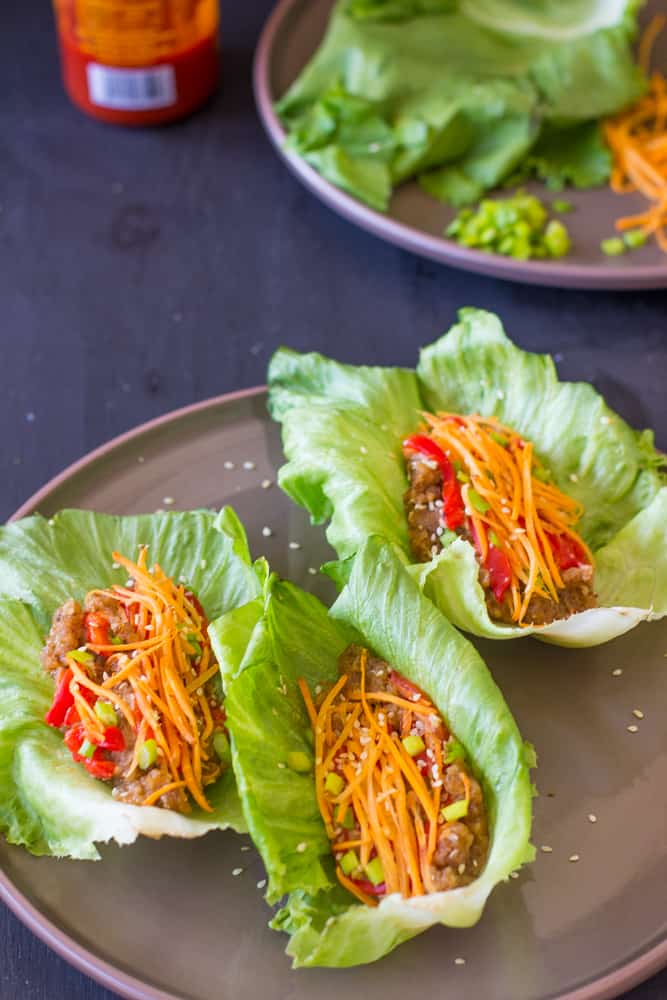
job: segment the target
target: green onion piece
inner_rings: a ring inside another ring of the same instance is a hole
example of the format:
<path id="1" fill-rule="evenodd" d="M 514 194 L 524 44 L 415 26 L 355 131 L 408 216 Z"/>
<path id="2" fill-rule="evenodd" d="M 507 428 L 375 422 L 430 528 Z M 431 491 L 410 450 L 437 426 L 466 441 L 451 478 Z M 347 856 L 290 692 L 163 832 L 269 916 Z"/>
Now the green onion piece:
<path id="1" fill-rule="evenodd" d="M 642 229 L 633 229 L 635 230 L 630 230 L 624 233 L 623 239 L 627 247 L 631 249 L 638 248 L 644 245 L 647 240 L 647 235 Z"/>
<path id="2" fill-rule="evenodd" d="M 347 808 L 343 817 L 341 825 L 344 829 L 349 830 L 354 828 L 355 824 L 355 819 L 353 811 L 351 808 Z"/>
<path id="3" fill-rule="evenodd" d="M 195 658 L 198 659 L 201 657 L 203 651 L 201 645 L 193 633 L 188 633 L 185 638 L 188 644 L 194 651 Z"/>
<path id="4" fill-rule="evenodd" d="M 231 753 L 229 741 L 227 735 L 221 730 L 217 730 L 213 739 L 213 747 L 220 761 L 229 762 L 231 759 Z"/>
<path id="5" fill-rule="evenodd" d="M 509 443 L 508 439 L 502 435 L 492 430 L 489 435 L 493 441 L 503 447 L 507 447 Z"/>
<path id="6" fill-rule="evenodd" d="M 345 783 L 342 777 L 335 772 L 329 772 L 326 777 L 325 782 L 325 789 L 332 795 L 337 796 L 343 790 Z"/>
<path id="7" fill-rule="evenodd" d="M 616 256 L 621 255 L 626 251 L 626 246 L 622 238 L 618 237 L 613 237 L 601 241 L 600 246 L 603 253 L 608 256 Z"/>
<path id="8" fill-rule="evenodd" d="M 92 758 L 97 748 L 96 745 L 87 739 L 84 739 L 78 751 L 78 754 L 83 757 L 88 759 Z"/>
<path id="9" fill-rule="evenodd" d="M 366 874 L 369 880 L 376 886 L 382 883 L 385 877 L 381 860 L 379 857 L 375 857 L 370 861 L 366 867 Z"/>
<path id="10" fill-rule="evenodd" d="M 359 860 L 355 851 L 354 850 L 350 850 L 339 859 L 340 868 L 347 877 L 356 869 L 359 867 Z"/>
<path id="11" fill-rule="evenodd" d="M 468 812 L 468 806 L 469 804 L 467 799 L 461 799 L 443 808 L 441 814 L 445 822 L 452 822 L 466 816 Z"/>
<path id="12" fill-rule="evenodd" d="M 403 746 L 408 754 L 413 758 L 424 751 L 425 745 L 421 737 L 417 735 L 410 735 L 402 739 Z"/>
<path id="13" fill-rule="evenodd" d="M 79 663 L 85 665 L 93 662 L 94 658 L 92 654 L 86 650 L 75 649 L 68 652 L 67 656 Z"/>
<path id="14" fill-rule="evenodd" d="M 110 643 L 113 645 L 118 645 L 123 644 L 123 639 L 119 636 L 111 636 L 110 639 Z"/>
<path id="15" fill-rule="evenodd" d="M 552 476 L 551 471 L 543 467 L 537 466 L 532 469 L 532 476 L 537 479 L 543 482 L 549 482 L 552 480 Z"/>
<path id="16" fill-rule="evenodd" d="M 138 765 L 142 770 L 146 770 L 154 764 L 157 758 L 157 745 L 155 739 L 149 739 L 142 743 L 139 749 L 138 756 Z"/>
<path id="17" fill-rule="evenodd" d="M 304 751 L 289 751 L 286 760 L 289 768 L 298 773 L 306 773 L 312 771 L 312 760 Z"/>
<path id="18" fill-rule="evenodd" d="M 118 717 L 116 712 L 112 705 L 102 700 L 98 699 L 95 704 L 94 709 L 96 715 L 106 727 L 118 726 Z"/>
<path id="19" fill-rule="evenodd" d="M 488 536 L 490 543 L 496 547 L 501 547 L 499 540 L 495 532 L 492 530 L 490 530 Z"/>
<path id="20" fill-rule="evenodd" d="M 564 257 L 570 249 L 571 243 L 567 229 L 560 220 L 552 220 L 547 225 L 544 233 L 543 244 L 547 251 L 549 256 L 556 258 Z"/>
<path id="21" fill-rule="evenodd" d="M 551 205 L 552 210 L 556 212 L 561 214 L 565 214 L 574 211 L 574 205 L 570 202 L 566 200 L 557 199 L 552 202 Z"/>
<path id="22" fill-rule="evenodd" d="M 448 746 L 448 751 L 444 759 L 444 764 L 450 764 L 457 760 L 461 759 L 461 760 L 465 759 L 465 751 L 461 743 L 454 739 Z"/>
<path id="23" fill-rule="evenodd" d="M 480 513 L 485 513 L 489 508 L 489 503 L 474 489 L 470 488 L 467 493 L 467 497 L 472 506 Z"/>
<path id="24" fill-rule="evenodd" d="M 465 471 L 460 470 L 456 472 L 456 476 L 457 480 L 463 483 L 470 483 L 470 477 Z"/>

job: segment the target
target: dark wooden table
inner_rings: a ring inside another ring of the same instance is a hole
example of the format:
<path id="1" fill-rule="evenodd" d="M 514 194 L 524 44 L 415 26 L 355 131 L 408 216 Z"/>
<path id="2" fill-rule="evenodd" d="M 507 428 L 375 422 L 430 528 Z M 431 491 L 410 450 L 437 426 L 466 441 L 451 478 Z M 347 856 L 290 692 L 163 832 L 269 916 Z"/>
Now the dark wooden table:
<path id="1" fill-rule="evenodd" d="M 667 449 L 667 293 L 608 294 L 536 289 L 470 276 L 423 261 L 381 243 L 337 218 L 292 180 L 269 147 L 254 112 L 250 82 L 252 51 L 271 0 L 224 6 L 224 78 L 220 95 L 202 112 L 183 124 L 155 131 L 124 131 L 90 122 L 70 106 L 61 89 L 52 19 L 46 0 L 2 5 L 3 58 L 0 62 L 0 300 L 3 312 L 0 375 L 0 424 L 4 441 L 0 463 L 0 516 L 4 518 L 46 480 L 94 446 L 140 422 L 192 401 L 263 381 L 269 354 L 282 342 L 300 349 L 319 349 L 351 362 L 412 364 L 418 344 L 430 341 L 453 321 L 458 306 L 475 305 L 499 311 L 512 335 L 526 348 L 554 352 L 564 377 L 591 380 L 632 424 L 656 427 L 658 444 Z M 111 995 L 67 966 L 36 939 L 5 909 L 0 907 L 0 999 L 9 1000 L 110 1000 Z M 667 971 L 626 995 L 633 1000 L 663 1000 L 667 995 Z"/>

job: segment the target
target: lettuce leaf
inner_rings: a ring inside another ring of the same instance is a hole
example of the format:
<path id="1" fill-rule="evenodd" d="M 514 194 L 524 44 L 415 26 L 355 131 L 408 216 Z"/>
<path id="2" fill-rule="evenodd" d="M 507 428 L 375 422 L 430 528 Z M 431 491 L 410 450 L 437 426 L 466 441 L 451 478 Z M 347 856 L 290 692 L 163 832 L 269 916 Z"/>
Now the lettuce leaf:
<path id="1" fill-rule="evenodd" d="M 495 415 L 531 441 L 559 487 L 584 505 L 581 533 L 596 555 L 596 580 L 601 606 L 548 626 L 519 628 L 498 624 L 489 618 L 471 544 L 452 535 L 443 551 L 429 563 L 412 565 L 409 570 L 421 587 L 453 623 L 477 635 L 501 639 L 532 634 L 560 644 L 582 646 L 599 644 L 627 631 L 641 621 L 667 614 L 667 521 L 664 515 L 666 480 L 651 431 L 634 431 L 589 384 L 559 382 L 551 357 L 522 351 L 508 339 L 497 316 L 481 310 L 464 309 L 451 331 L 421 353 L 416 372 L 387 368 L 352 368 L 312 354 L 301 356 L 287 349 L 276 352 L 269 369 L 271 413 L 282 422 L 286 465 L 279 471 L 279 485 L 319 523 L 331 519 L 326 535 L 342 561 L 353 556 L 368 534 L 381 534 L 408 565 L 410 550 L 402 499 L 407 485 L 401 442 L 420 422 L 420 409 Z M 337 582 L 344 582 L 349 569 L 344 564 L 327 568 Z"/>
<path id="2" fill-rule="evenodd" d="M 119 517 L 75 510 L 65 511 L 48 520 L 36 515 L 0 528 L 0 828 L 10 843 L 23 845 L 33 853 L 97 860 L 96 842 L 114 840 L 121 844 L 131 843 L 138 835 L 196 837 L 216 828 L 246 829 L 231 770 L 206 792 L 214 811 L 209 814 L 197 808 L 186 816 L 155 807 L 137 807 L 114 800 L 109 788 L 73 761 L 60 733 L 43 722 L 53 697 L 53 681 L 42 669 L 39 656 L 54 610 L 69 597 L 82 599 L 90 588 L 125 582 L 126 572 L 112 564 L 113 549 L 133 557 L 140 542 L 149 546 L 149 554 L 173 576 L 185 579 L 197 593 L 209 619 L 249 601 L 261 591 L 261 563 L 256 569 L 251 565 L 244 529 L 230 507 L 217 514 L 207 511 Z"/>
<path id="3" fill-rule="evenodd" d="M 456 205 L 473 201 L 517 171 L 540 174 L 553 184 L 571 182 L 583 187 L 604 182 L 609 176 L 610 162 L 595 132 L 577 129 L 631 103 L 640 95 L 644 80 L 633 59 L 632 44 L 636 30 L 636 0 L 570 0 L 564 4 L 547 0 L 463 0 L 338 0 L 321 47 L 276 106 L 288 130 L 287 146 L 301 156 L 332 183 L 379 210 L 386 210 L 394 186 L 415 175 L 432 195 Z"/>
<path id="4" fill-rule="evenodd" d="M 272 903 L 288 892 L 289 898 L 271 925 L 292 935 L 287 950 L 297 966 L 344 966 L 372 962 L 434 923 L 463 928 L 477 922 L 492 888 L 535 854 L 529 844 L 532 791 L 528 769 L 535 764 L 533 750 L 522 742 L 508 707 L 474 647 L 457 632 L 421 593 L 387 543 L 373 536 L 360 547 L 346 587 L 329 613 L 314 597 L 273 576 L 251 608 L 233 610 L 211 626 L 211 635 L 223 672 L 234 767 L 248 827 L 269 874 L 267 898 Z M 309 722 L 296 681 L 302 676 L 311 686 L 337 678 L 337 658 L 351 641 L 362 641 L 430 695 L 463 746 L 483 787 L 492 830 L 488 862 L 481 876 L 467 888 L 406 900 L 395 894 L 373 909 L 361 905 L 337 884 L 329 843 L 316 801 L 313 773 L 297 773 L 286 766 L 287 754 L 295 749 L 312 756 Z"/>

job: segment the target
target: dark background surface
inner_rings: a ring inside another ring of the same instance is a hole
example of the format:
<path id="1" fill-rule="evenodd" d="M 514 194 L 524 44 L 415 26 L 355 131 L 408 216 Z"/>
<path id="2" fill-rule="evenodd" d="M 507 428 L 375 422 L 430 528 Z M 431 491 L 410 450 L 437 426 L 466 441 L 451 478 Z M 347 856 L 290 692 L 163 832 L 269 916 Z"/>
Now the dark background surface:
<path id="1" fill-rule="evenodd" d="M 500 312 L 511 335 L 525 348 L 555 353 L 563 377 L 590 380 L 633 425 L 655 427 L 659 446 L 667 450 L 667 293 L 588 293 L 524 287 L 458 273 L 386 246 L 336 217 L 296 184 L 272 153 L 254 112 L 250 81 L 252 52 L 271 0 L 223 6 L 224 77 L 220 94 L 205 110 L 185 123 L 159 130 L 131 132 L 91 122 L 70 106 L 61 89 L 51 13 L 45 0 L 5 4 L 0 15 L 0 210 L 2 331 L 0 338 L 0 422 L 4 443 L 0 460 L 0 516 L 4 519 L 47 479 L 90 449 L 138 423 L 187 403 L 264 381 L 267 359 L 278 344 L 325 351 L 349 362 L 413 364 L 418 346 L 431 340 L 453 321 L 457 307 L 473 304 Z M 0 905 L 0 999 L 9 1000 L 110 1000 L 112 995 L 66 966 Z M 667 971 L 626 995 L 628 1000 L 667 999 Z"/>

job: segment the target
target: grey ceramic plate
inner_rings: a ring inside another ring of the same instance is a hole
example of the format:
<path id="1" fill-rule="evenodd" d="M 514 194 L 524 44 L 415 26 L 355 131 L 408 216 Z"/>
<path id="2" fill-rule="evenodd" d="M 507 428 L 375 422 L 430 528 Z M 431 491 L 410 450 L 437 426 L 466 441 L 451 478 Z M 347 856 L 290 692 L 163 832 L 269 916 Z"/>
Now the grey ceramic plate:
<path id="1" fill-rule="evenodd" d="M 286 938 L 266 928 L 268 912 L 257 885 L 264 873 L 255 851 L 242 851 L 249 838 L 215 832 L 198 841 L 141 841 L 127 848 L 105 847 L 101 864 L 38 858 L 0 842 L 0 894 L 25 923 L 65 958 L 107 986 L 128 997 L 170 1000 L 288 1000 L 391 1000 L 414 995 L 416 982 L 424 995 L 491 1000 L 596 1000 L 615 996 L 667 964 L 667 865 L 664 792 L 667 785 L 667 687 L 664 683 L 667 624 L 645 625 L 615 643 L 589 651 L 567 651 L 529 641 L 478 644 L 506 695 L 525 737 L 538 746 L 540 798 L 536 800 L 535 843 L 553 848 L 518 877 L 495 889 L 480 924 L 466 932 L 434 928 L 373 966 L 343 971 L 291 970 L 283 951 Z M 232 502 L 247 525 L 254 554 L 265 552 L 275 569 L 328 598 L 328 582 L 307 572 L 330 555 L 322 534 L 274 486 L 281 453 L 277 429 L 266 416 L 264 391 L 257 389 L 197 405 L 147 425 L 103 447 L 53 481 L 17 513 L 51 512 L 75 505 L 118 513 L 153 512 L 170 495 L 182 509 Z M 636 706 L 647 713 L 634 736 L 626 730 Z M 288 541 L 301 541 L 302 549 L 289 550 Z"/>
<path id="2" fill-rule="evenodd" d="M 573 239 L 573 251 L 560 261 L 519 261 L 462 247 L 441 235 L 454 213 L 421 190 L 417 183 L 404 184 L 394 195 L 387 215 L 377 212 L 331 185 L 302 159 L 284 148 L 285 132 L 273 109 L 274 100 L 283 95 L 317 48 L 323 36 L 334 0 L 279 0 L 265 27 L 255 55 L 254 82 L 258 111 L 273 144 L 292 172 L 319 198 L 344 217 L 385 240 L 420 255 L 467 270 L 520 282 L 567 287 L 628 289 L 667 287 L 667 257 L 652 243 L 621 258 L 607 258 L 600 250 L 600 240 L 614 234 L 613 223 L 617 216 L 642 210 L 646 202 L 639 196 L 617 196 L 608 189 L 567 193 L 567 197 L 577 208 L 566 220 Z M 667 35 L 664 31 L 655 48 L 656 65 L 667 65 Z M 649 0 L 643 12 L 643 21 L 664 8 L 664 0 Z M 544 187 L 528 185 L 535 193 L 544 195 Z"/>

